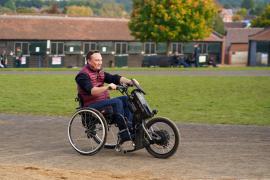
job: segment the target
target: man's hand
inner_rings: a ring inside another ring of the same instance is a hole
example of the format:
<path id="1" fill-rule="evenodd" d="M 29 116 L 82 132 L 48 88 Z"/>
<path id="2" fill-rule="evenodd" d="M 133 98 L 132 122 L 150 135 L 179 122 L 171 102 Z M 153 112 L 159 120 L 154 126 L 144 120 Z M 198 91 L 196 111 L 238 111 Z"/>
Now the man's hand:
<path id="1" fill-rule="evenodd" d="M 133 84 L 133 82 L 131 80 L 124 77 L 121 77 L 120 82 L 124 84 L 126 84 L 132 86 Z M 137 83 L 139 85 L 138 81 L 135 79 L 132 80 L 136 82 L 134 83 Z"/>
<path id="2" fill-rule="evenodd" d="M 133 85 L 132 81 L 131 80 L 124 77 L 121 77 L 120 80 L 121 85 L 122 84 Z"/>
<path id="3" fill-rule="evenodd" d="M 134 82 L 139 85 L 139 82 L 135 79 L 133 79 Z"/>
<path id="4" fill-rule="evenodd" d="M 130 80 L 129 80 L 124 83 L 130 86 L 133 86 L 133 82 Z"/>
<path id="5" fill-rule="evenodd" d="M 108 85 L 108 89 L 111 90 L 116 90 L 117 86 L 113 83 L 111 83 Z"/>

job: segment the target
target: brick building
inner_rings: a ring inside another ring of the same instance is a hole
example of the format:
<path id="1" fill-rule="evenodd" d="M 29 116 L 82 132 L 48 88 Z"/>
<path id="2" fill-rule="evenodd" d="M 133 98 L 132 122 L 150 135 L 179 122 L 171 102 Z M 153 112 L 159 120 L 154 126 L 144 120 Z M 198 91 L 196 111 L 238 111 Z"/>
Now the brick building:
<path id="1" fill-rule="evenodd" d="M 225 43 L 226 41 L 225 49 L 226 47 L 226 54 L 225 52 L 226 62 L 227 64 L 236 65 L 247 65 L 248 59 L 248 53 L 249 39 L 249 35 L 252 35 L 257 33 L 263 30 L 263 28 L 228 28 L 227 31 L 226 35 L 225 39 L 226 37 Z"/>
<path id="2" fill-rule="evenodd" d="M 67 67 L 82 66 L 85 62 L 85 54 L 90 50 L 100 50 L 102 54 L 104 62 L 103 63 L 105 67 L 112 66 L 119 66 L 140 67 L 144 58 L 148 56 L 166 55 L 166 43 L 146 42 L 142 43 L 135 40 L 130 34 L 128 26 L 129 19 L 102 18 L 92 17 L 76 17 L 54 16 L 27 16 L 5 15 L 0 15 L 0 52 L 5 48 L 11 55 L 9 58 L 9 67 L 14 66 L 14 56 L 17 46 L 22 50 L 24 62 L 23 66 L 28 67 Z M 201 44 L 202 54 L 215 56 L 217 63 L 224 63 L 224 38 L 216 33 L 212 33 L 209 37 L 197 42 Z M 172 42 L 170 48 L 170 53 L 178 52 L 179 54 L 188 55 L 192 54 L 194 42 L 183 43 L 181 42 Z"/>
<path id="3" fill-rule="evenodd" d="M 270 28 L 267 28 L 253 35 L 249 36 L 249 50 L 248 65 L 253 66 L 270 66 Z"/>

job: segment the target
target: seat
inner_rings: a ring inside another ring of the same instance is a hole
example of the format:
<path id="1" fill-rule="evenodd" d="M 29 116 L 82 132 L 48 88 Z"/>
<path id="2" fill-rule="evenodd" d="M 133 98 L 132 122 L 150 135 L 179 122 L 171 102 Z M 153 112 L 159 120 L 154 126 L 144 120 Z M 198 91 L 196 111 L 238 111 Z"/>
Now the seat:
<path id="1" fill-rule="evenodd" d="M 113 107 L 111 106 L 107 106 L 100 109 L 97 109 L 104 117 L 106 120 L 108 124 L 113 124 L 114 122 L 113 114 L 114 116 Z M 76 98 L 75 97 L 75 101 L 79 103 L 79 107 L 75 108 L 78 110 L 82 108 L 83 108 L 84 104 L 83 105 L 82 97 L 78 94 Z"/>

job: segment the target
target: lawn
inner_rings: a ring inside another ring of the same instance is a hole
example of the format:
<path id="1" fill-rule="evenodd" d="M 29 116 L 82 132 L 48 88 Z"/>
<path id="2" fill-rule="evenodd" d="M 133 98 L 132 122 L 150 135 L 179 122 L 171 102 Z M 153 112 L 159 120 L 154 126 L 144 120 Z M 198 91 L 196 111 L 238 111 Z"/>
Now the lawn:
<path id="1" fill-rule="evenodd" d="M 126 67 L 120 68 L 105 68 L 106 71 L 169 71 L 167 70 L 172 71 L 235 71 L 258 70 L 266 70 L 270 71 L 270 67 L 269 66 L 267 67 L 237 67 L 230 66 L 226 67 L 221 67 L 215 68 L 209 67 L 191 68 L 187 68 L 179 67 L 181 68 L 171 67 L 163 67 L 165 68 L 159 67 L 153 67 L 149 68 L 145 67 L 134 67 L 124 68 Z M 79 68 L 2 68 L 0 71 L 78 71 L 81 69 Z"/>
<path id="2" fill-rule="evenodd" d="M 151 107 L 159 110 L 158 115 L 168 117 L 175 121 L 182 122 L 221 124 L 237 124 L 270 125 L 270 77 L 196 77 L 174 76 L 148 76 L 138 75 L 133 77 L 139 81 L 147 93 L 146 97 Z M 8 75 L 0 74 L 1 85 L 0 92 L 0 113 L 10 113 L 61 116 L 71 116 L 78 104 L 74 100 L 76 93 L 76 88 L 74 79 L 74 75 Z M 113 96 L 119 95 L 119 93 L 114 92 Z"/>

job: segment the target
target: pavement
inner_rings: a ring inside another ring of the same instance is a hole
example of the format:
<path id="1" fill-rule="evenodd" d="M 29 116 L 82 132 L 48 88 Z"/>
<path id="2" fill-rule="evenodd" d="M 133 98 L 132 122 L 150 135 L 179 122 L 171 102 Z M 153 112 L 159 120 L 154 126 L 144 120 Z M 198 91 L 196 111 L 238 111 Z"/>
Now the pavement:
<path id="1" fill-rule="evenodd" d="M 0 165 L 22 165 L 73 170 L 87 170 L 108 171 L 112 172 L 117 171 L 125 171 L 150 174 L 156 177 L 164 177 L 160 179 L 270 179 L 270 126 L 215 125 L 197 124 L 178 124 L 181 135 L 181 139 L 179 148 L 175 155 L 168 159 L 157 159 L 148 154 L 146 150 L 142 150 L 131 153 L 123 154 L 112 150 L 104 149 L 93 156 L 85 156 L 81 155 L 74 150 L 69 143 L 67 133 L 68 117 L 53 117 L 22 115 L 0 114 Z"/>

